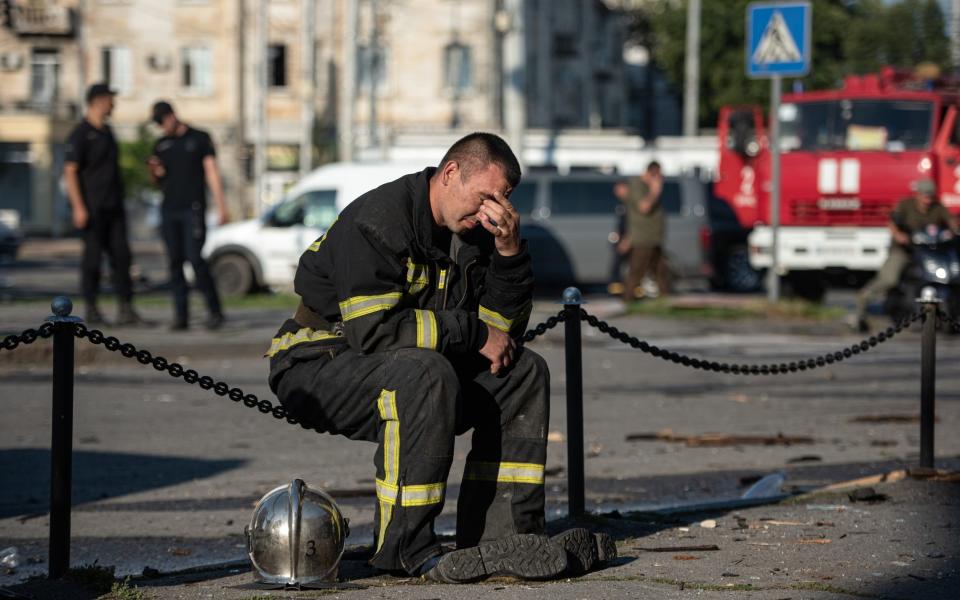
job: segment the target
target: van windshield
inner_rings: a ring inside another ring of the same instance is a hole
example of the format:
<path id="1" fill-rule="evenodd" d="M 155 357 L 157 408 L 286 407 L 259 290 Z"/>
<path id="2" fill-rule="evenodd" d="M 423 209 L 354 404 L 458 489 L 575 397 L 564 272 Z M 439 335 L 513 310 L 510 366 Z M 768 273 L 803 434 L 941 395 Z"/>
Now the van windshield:
<path id="1" fill-rule="evenodd" d="M 788 103 L 780 107 L 781 147 L 784 152 L 830 150 L 867 151 L 890 151 L 921 150 L 930 146 L 932 127 L 933 103 L 928 101 L 884 100 L 841 100 Z"/>

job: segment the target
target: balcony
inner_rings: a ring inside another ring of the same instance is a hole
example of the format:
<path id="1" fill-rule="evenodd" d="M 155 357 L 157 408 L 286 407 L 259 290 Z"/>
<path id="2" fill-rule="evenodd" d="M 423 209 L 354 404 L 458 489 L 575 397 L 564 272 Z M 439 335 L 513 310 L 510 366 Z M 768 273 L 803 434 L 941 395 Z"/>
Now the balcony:
<path id="1" fill-rule="evenodd" d="M 71 37 L 75 35 L 74 17 L 75 13 L 72 9 L 63 6 L 52 4 L 43 5 L 34 3 L 29 6 L 14 4 L 11 8 L 11 22 L 12 28 L 19 36 L 62 36 Z"/>

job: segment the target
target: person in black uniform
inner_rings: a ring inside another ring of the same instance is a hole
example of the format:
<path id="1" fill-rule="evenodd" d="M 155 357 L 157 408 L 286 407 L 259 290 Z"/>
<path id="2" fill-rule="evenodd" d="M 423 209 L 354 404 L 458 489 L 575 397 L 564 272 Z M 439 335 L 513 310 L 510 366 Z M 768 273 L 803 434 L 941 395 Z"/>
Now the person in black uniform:
<path id="1" fill-rule="evenodd" d="M 106 253 L 110 261 L 114 289 L 119 301 L 117 326 L 144 323 L 132 306 L 132 283 L 130 275 L 131 253 L 128 240 L 123 187 L 118 161 L 118 144 L 107 121 L 114 107 L 114 93 L 105 83 L 97 83 L 89 87 L 86 95 L 87 109 L 84 120 L 73 129 L 67 141 L 64 176 L 74 226 L 83 232 L 84 249 L 81 265 L 81 284 L 87 325 L 104 324 L 104 318 L 97 305 L 99 289 L 102 252 Z"/>
<path id="2" fill-rule="evenodd" d="M 206 233 L 205 217 L 207 204 L 206 191 L 208 186 L 217 207 L 219 225 L 227 223 L 228 216 L 213 143 L 208 133 L 191 127 L 178 119 L 170 102 L 158 101 L 153 106 L 152 119 L 165 133 L 156 143 L 148 164 L 152 178 L 162 189 L 161 228 L 168 255 L 171 284 L 174 300 L 175 315 L 171 330 L 184 330 L 189 328 L 187 287 L 183 272 L 183 263 L 189 261 L 196 276 L 197 287 L 205 298 L 209 314 L 206 326 L 210 329 L 217 329 L 223 324 L 224 318 L 216 288 L 207 263 L 201 253 Z"/>
<path id="3" fill-rule="evenodd" d="M 579 527 L 552 539 L 544 537 L 544 478 L 549 410 L 549 371 L 544 359 L 513 341 L 524 333 L 532 306 L 533 277 L 530 257 L 519 233 L 519 215 L 508 199 L 521 177 L 518 161 L 503 139 L 488 133 L 472 133 L 453 145 L 439 164 L 376 188 L 353 201 L 301 257 L 293 285 L 301 300 L 295 315 L 283 323 L 266 354 L 270 359 L 269 384 L 287 411 L 309 427 L 379 444 L 375 456 L 377 504 L 373 566 L 384 571 L 420 574 L 444 582 L 470 582 L 499 572 L 535 579 L 555 577 L 566 569 L 576 574 L 616 555 L 610 539 Z M 459 492 L 457 512 L 457 550 L 444 554 L 434 531 L 434 520 L 442 511 L 456 435 L 473 429 L 473 440 Z"/>

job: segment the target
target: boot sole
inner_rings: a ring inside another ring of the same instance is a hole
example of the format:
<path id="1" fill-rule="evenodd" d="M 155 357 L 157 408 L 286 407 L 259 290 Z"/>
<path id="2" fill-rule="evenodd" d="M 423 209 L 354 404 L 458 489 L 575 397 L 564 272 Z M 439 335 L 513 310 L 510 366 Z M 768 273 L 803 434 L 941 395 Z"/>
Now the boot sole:
<path id="1" fill-rule="evenodd" d="M 531 580 L 548 579 L 556 577 L 562 573 L 567 566 L 567 559 L 563 548 L 550 542 L 548 538 L 532 534 L 515 534 L 502 539 L 483 543 L 476 547 L 457 550 L 444 555 L 435 567 L 443 580 L 453 583 L 466 583 L 479 580 L 492 575 L 510 575 Z"/>
<path id="2" fill-rule="evenodd" d="M 574 575 L 584 574 L 600 564 L 606 563 L 618 557 L 615 543 L 607 533 L 593 533 L 584 528 L 576 528 L 564 532 L 551 538 L 551 542 L 563 549 L 567 557 L 567 573 Z"/>

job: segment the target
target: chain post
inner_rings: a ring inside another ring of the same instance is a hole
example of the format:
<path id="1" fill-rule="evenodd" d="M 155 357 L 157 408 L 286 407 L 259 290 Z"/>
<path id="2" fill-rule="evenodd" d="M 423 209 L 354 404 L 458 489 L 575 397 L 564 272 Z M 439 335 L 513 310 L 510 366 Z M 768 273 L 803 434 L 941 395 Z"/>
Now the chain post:
<path id="1" fill-rule="evenodd" d="M 583 515 L 585 502 L 584 479 L 583 395 L 581 324 L 581 306 L 583 302 L 580 290 L 574 287 L 570 287 L 564 290 L 562 299 L 565 315 L 565 352 L 567 403 L 568 501 L 570 516 L 575 518 Z"/>
<path id="2" fill-rule="evenodd" d="M 52 315 L 45 320 L 53 324 L 52 407 L 50 517 L 48 560 L 49 567 L 48 576 L 51 580 L 62 578 L 69 569 L 72 491 L 73 390 L 74 382 L 74 325 L 83 321 L 71 315 L 73 307 L 71 300 L 64 296 L 57 296 L 51 303 Z"/>
<path id="3" fill-rule="evenodd" d="M 938 309 L 940 301 L 934 288 L 926 287 L 921 291 L 921 297 L 916 301 L 921 305 L 924 315 L 921 345 L 921 396 L 920 419 L 920 466 L 924 468 L 934 468 L 935 399 L 936 330 Z"/>

